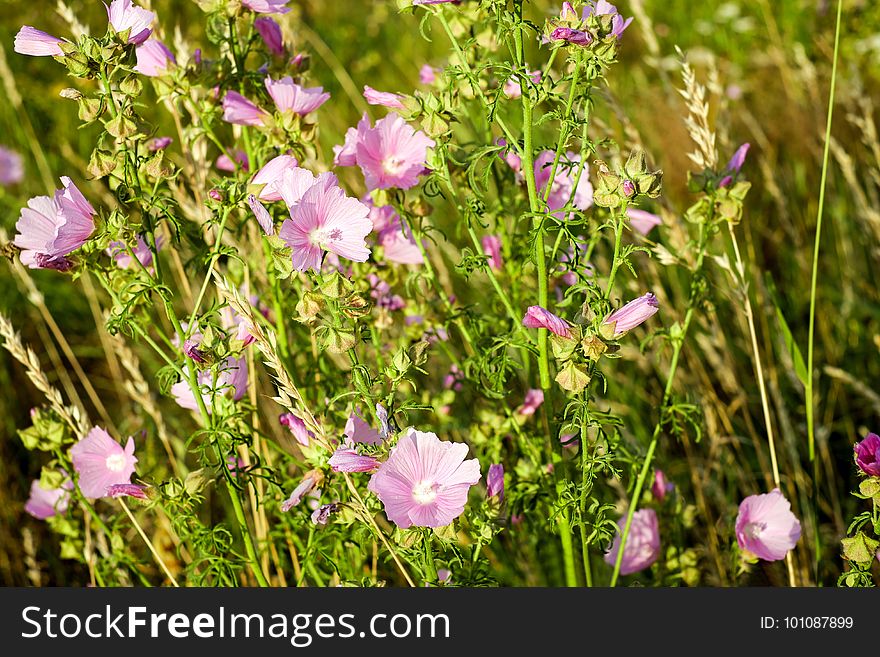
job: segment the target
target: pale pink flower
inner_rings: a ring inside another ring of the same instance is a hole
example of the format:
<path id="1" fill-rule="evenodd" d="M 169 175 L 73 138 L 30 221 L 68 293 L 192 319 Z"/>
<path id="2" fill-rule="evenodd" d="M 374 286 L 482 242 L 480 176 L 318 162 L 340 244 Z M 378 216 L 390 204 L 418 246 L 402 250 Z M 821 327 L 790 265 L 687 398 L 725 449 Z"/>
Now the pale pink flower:
<path id="1" fill-rule="evenodd" d="M 136 268 L 131 254 L 125 244 L 120 241 L 115 241 L 110 243 L 106 251 L 113 259 L 118 267 L 122 269 L 127 269 Z M 153 253 L 148 244 L 141 236 L 138 236 L 136 245 L 132 250 L 134 255 L 144 268 L 150 269 L 153 263 L 154 258 Z M 158 251 L 161 247 L 163 238 L 159 235 L 156 239 L 156 245 Z"/>
<path id="2" fill-rule="evenodd" d="M 128 497 L 144 500 L 148 500 L 145 490 L 145 486 L 137 484 L 124 483 L 120 484 L 113 484 L 107 487 L 107 491 L 106 496 L 111 498 Z"/>
<path id="3" fill-rule="evenodd" d="M 585 163 L 576 190 L 574 184 L 580 162 L 580 155 L 569 150 L 559 161 L 547 201 L 547 206 L 551 213 L 558 217 L 562 217 L 560 210 L 571 202 L 578 210 L 587 210 L 593 204 L 593 188 L 588 175 L 588 168 Z M 534 163 L 534 171 L 537 189 L 542 200 L 546 194 L 546 188 L 549 183 L 556 152 L 547 150 L 539 154 Z"/>
<path id="4" fill-rule="evenodd" d="M 252 179 L 250 184 L 254 186 L 261 185 L 263 186 L 257 196 L 261 201 L 273 202 L 282 200 L 281 188 L 284 171 L 298 168 L 298 159 L 289 155 L 279 155 L 268 162 L 256 173 Z"/>
<path id="5" fill-rule="evenodd" d="M 496 235 L 487 235 L 482 238 L 481 243 L 484 253 L 488 256 L 487 260 L 490 267 L 495 270 L 502 270 L 503 264 L 501 250 L 502 244 L 501 239 Z"/>
<path id="6" fill-rule="evenodd" d="M 124 448 L 118 443 L 102 428 L 94 426 L 85 438 L 78 441 L 70 450 L 71 461 L 78 476 L 78 484 L 83 495 L 89 498 L 100 498 L 106 496 L 108 487 L 115 484 L 130 484 L 130 479 L 135 470 L 135 464 L 138 460 L 134 455 L 135 446 L 133 438 L 129 438 Z"/>
<path id="7" fill-rule="evenodd" d="M 801 525 L 791 510 L 791 505 L 778 488 L 767 494 L 752 495 L 745 498 L 740 505 L 735 525 L 737 541 L 740 548 L 763 560 L 770 561 L 782 560 L 790 550 L 794 548 L 801 535 Z"/>
<path id="8" fill-rule="evenodd" d="M 265 111 L 240 94 L 234 91 L 228 91 L 224 97 L 222 102 L 223 112 L 223 120 L 233 124 L 249 126 L 262 126 L 267 115 Z"/>
<path id="9" fill-rule="evenodd" d="M 167 137 L 157 137 L 150 140 L 147 145 L 149 151 L 154 152 L 165 149 L 173 143 L 173 138 L 165 136 Z"/>
<path id="10" fill-rule="evenodd" d="M 282 512 L 287 512 L 300 503 L 304 497 L 313 491 L 318 484 L 319 476 L 314 470 L 307 474 L 296 488 L 292 492 L 289 498 L 283 502 L 280 507 Z"/>
<path id="11" fill-rule="evenodd" d="M 524 416 L 530 416 L 535 414 L 538 409 L 544 403 L 544 392 L 540 389 L 529 389 L 524 398 L 522 405 L 517 409 L 517 413 Z"/>
<path id="12" fill-rule="evenodd" d="M 292 10 L 285 6 L 289 0 L 242 0 L 242 5 L 257 13 L 270 14 L 286 14 Z"/>
<path id="13" fill-rule="evenodd" d="M 197 372 L 197 380 L 201 396 L 208 413 L 212 414 L 212 399 L 213 395 L 222 396 L 231 396 L 234 401 L 238 401 L 244 397 L 248 387 L 248 371 L 245 357 L 239 359 L 229 356 L 216 376 L 216 384 L 214 380 L 214 374 L 209 370 Z M 178 405 L 189 410 L 199 410 L 199 405 L 187 381 L 183 380 L 172 385 L 170 391 Z"/>
<path id="14" fill-rule="evenodd" d="M 374 229 L 377 233 L 377 244 L 383 247 L 384 259 L 390 262 L 413 265 L 422 264 L 424 260 L 421 252 L 408 226 L 404 227 L 399 216 L 392 206 L 374 206 L 368 196 L 364 202 L 370 209 L 370 218 Z"/>
<path id="15" fill-rule="evenodd" d="M 244 151 L 236 149 L 231 151 L 232 159 L 224 153 L 217 157 L 215 164 L 217 169 L 225 172 L 234 173 L 240 168 L 246 172 L 249 170 L 249 159 Z"/>
<path id="16" fill-rule="evenodd" d="M 6 186 L 20 183 L 24 177 L 24 172 L 23 163 L 21 155 L 16 152 L 0 146 L 0 185 Z"/>
<path id="17" fill-rule="evenodd" d="M 379 432 L 373 428 L 355 412 L 352 412 L 348 419 L 344 429 L 344 434 L 347 439 L 354 443 L 373 445 L 377 445 L 382 443 L 382 438 Z"/>
<path id="18" fill-rule="evenodd" d="M 249 194 L 246 201 L 253 212 L 261 228 L 265 234 L 270 236 L 275 234 L 274 221 L 271 215 L 259 201 L 255 195 Z"/>
<path id="19" fill-rule="evenodd" d="M 131 44 L 142 44 L 148 39 L 152 32 L 152 23 L 156 18 L 156 14 L 133 4 L 131 0 L 113 0 L 107 10 L 109 23 L 118 34 L 129 30 L 127 42 Z"/>
<path id="20" fill-rule="evenodd" d="M 398 441 L 388 458 L 371 478 L 367 488 L 383 502 L 388 518 L 403 529 L 413 526 L 440 527 L 448 525 L 464 511 L 470 487 L 478 482 L 481 477 L 479 462 L 475 459 L 465 460 L 468 450 L 467 444 L 442 441 L 434 433 L 422 432 L 409 428 Z"/>
<path id="21" fill-rule="evenodd" d="M 266 17 L 261 17 L 254 20 L 254 25 L 270 52 L 279 57 L 285 54 L 282 31 L 279 25 L 274 19 Z"/>
<path id="22" fill-rule="evenodd" d="M 341 446 L 335 450 L 328 462 L 334 472 L 345 472 L 349 473 L 362 472 L 369 472 L 375 470 L 379 465 L 379 461 L 374 457 L 359 454 L 354 448 L 347 446 Z"/>
<path id="23" fill-rule="evenodd" d="M 433 67 L 428 64 L 424 64 L 420 69 L 419 74 L 420 82 L 426 85 L 430 85 L 435 83 L 437 76 L 441 69 Z"/>
<path id="24" fill-rule="evenodd" d="M 242 346 L 245 347 L 253 343 L 255 339 L 252 333 L 253 326 L 249 321 L 240 315 L 230 306 L 226 306 L 220 310 L 220 320 L 221 326 L 229 332 L 232 338 L 243 343 Z"/>
<path id="25" fill-rule="evenodd" d="M 587 5 L 583 8 L 582 19 L 585 20 L 595 11 L 595 15 L 612 15 L 612 29 L 609 35 L 619 38 L 626 29 L 633 21 L 633 17 L 624 20 L 617 10 L 616 6 L 604 0 L 597 0 L 595 4 L 595 10 L 592 6 Z"/>
<path id="26" fill-rule="evenodd" d="M 293 267 L 301 272 L 309 269 L 320 270 L 323 252 L 328 251 L 353 261 L 364 262 L 369 257 L 370 251 L 364 239 L 372 229 L 372 222 L 368 219 L 369 209 L 357 200 L 349 197 L 335 184 L 335 177 L 330 174 L 321 174 L 316 182 L 303 193 L 301 197 L 294 200 L 295 194 L 285 200 L 291 209 L 291 218 L 284 221 L 278 235 L 292 250 Z M 284 178 L 285 185 L 292 180 L 293 172 L 287 171 Z"/>
<path id="27" fill-rule="evenodd" d="M 668 494 L 674 490 L 674 485 L 667 478 L 665 474 L 662 470 L 657 469 L 654 473 L 654 477 L 651 489 L 652 494 L 657 500 L 662 502 Z"/>
<path id="28" fill-rule="evenodd" d="M 572 337 L 568 322 L 545 309 L 539 306 L 530 306 L 527 310 L 522 323 L 526 328 L 544 328 L 561 337 L 568 338 Z"/>
<path id="29" fill-rule="evenodd" d="M 521 83 L 518 77 L 514 75 L 508 77 L 503 86 L 502 90 L 506 97 L 510 99 L 517 99 L 521 97 L 522 93 Z M 542 78 L 542 74 L 540 70 L 536 71 L 528 71 L 527 76 L 534 84 L 539 84 Z"/>
<path id="30" fill-rule="evenodd" d="M 331 515 L 337 511 L 340 506 L 338 502 L 335 502 L 322 505 L 318 508 L 314 510 L 310 517 L 312 522 L 316 525 L 319 525 L 323 526 L 327 524 Z"/>
<path id="31" fill-rule="evenodd" d="M 14 50 L 16 53 L 33 56 L 62 56 L 64 53 L 60 46 L 65 40 L 61 39 L 42 31 L 29 26 L 23 26 L 16 35 L 14 41 Z"/>
<path id="32" fill-rule="evenodd" d="M 167 72 L 176 63 L 176 59 L 173 53 L 166 47 L 164 43 L 157 39 L 149 39 L 141 45 L 136 48 L 136 56 L 137 62 L 134 70 L 142 74 L 152 77 L 157 77 Z"/>
<path id="33" fill-rule="evenodd" d="M 371 129 L 370 119 L 365 112 L 356 127 L 352 127 L 347 130 L 345 136 L 344 144 L 340 146 L 338 145 L 333 147 L 335 166 L 355 166 L 357 163 L 357 145 L 360 135 L 364 134 Z"/>
<path id="34" fill-rule="evenodd" d="M 377 105 L 387 107 L 392 109 L 405 110 L 405 107 L 401 101 L 403 97 L 401 94 L 379 91 L 365 84 L 363 91 L 363 95 L 367 102 L 372 105 Z"/>
<path id="35" fill-rule="evenodd" d="M 637 232 L 643 235 L 647 235 L 654 227 L 662 224 L 662 220 L 658 215 L 632 207 L 627 207 L 627 214 L 631 227 Z"/>
<path id="36" fill-rule="evenodd" d="M 24 510 L 33 517 L 44 520 L 57 514 L 63 514 L 67 510 L 70 498 L 70 491 L 73 487 L 73 483 L 68 479 L 60 488 L 48 489 L 42 488 L 39 480 L 34 480 L 31 485 L 29 498 L 24 506 Z"/>
<path id="37" fill-rule="evenodd" d="M 279 416 L 279 422 L 288 429 L 301 446 L 308 447 L 312 439 L 314 439 L 314 434 L 306 428 L 305 424 L 302 420 L 291 413 L 285 413 Z"/>
<path id="38" fill-rule="evenodd" d="M 278 80 L 274 80 L 270 77 L 265 78 L 265 84 L 268 92 L 274 101 L 279 112 L 283 113 L 290 112 L 303 116 L 315 110 L 326 102 L 330 98 L 330 94 L 323 91 L 323 87 L 306 88 L 294 83 L 290 75 Z"/>
<path id="39" fill-rule="evenodd" d="M 658 518 L 654 509 L 641 509 L 634 513 L 621 562 L 620 574 L 627 575 L 643 570 L 651 566 L 659 557 L 661 549 Z M 619 552 L 622 534 L 618 533 L 615 537 L 611 547 L 605 556 L 605 562 L 611 566 L 615 565 Z M 625 524 L 625 516 L 618 521 L 618 527 L 622 533 Z"/>
<path id="40" fill-rule="evenodd" d="M 655 295 L 648 293 L 632 301 L 608 315 L 603 322 L 604 325 L 611 327 L 615 339 L 643 323 L 659 311 L 659 303 Z"/>
<path id="41" fill-rule="evenodd" d="M 21 251 L 21 262 L 31 268 L 47 268 L 67 271 L 73 264 L 64 256 L 82 247 L 96 228 L 92 219 L 96 212 L 69 178 L 61 177 L 64 189 L 56 191 L 53 199 L 46 196 L 34 197 L 28 201 L 28 207 L 23 209 L 16 225 L 17 232 L 14 243 Z"/>

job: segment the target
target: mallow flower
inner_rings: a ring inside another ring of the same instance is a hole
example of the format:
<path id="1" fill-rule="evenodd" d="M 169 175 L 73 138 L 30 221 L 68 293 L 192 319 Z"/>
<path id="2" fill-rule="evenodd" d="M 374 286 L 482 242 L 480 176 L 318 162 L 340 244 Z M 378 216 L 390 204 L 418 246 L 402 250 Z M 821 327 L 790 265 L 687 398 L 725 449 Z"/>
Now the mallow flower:
<path id="1" fill-rule="evenodd" d="M 860 442 L 855 445 L 854 449 L 856 462 L 860 470 L 869 476 L 880 477 L 880 436 L 873 433 L 870 433 Z"/>
<path id="2" fill-rule="evenodd" d="M 71 461 L 78 476 L 78 485 L 84 496 L 91 498 L 100 498 L 108 495 L 108 487 L 115 484 L 130 484 L 130 479 L 135 470 L 135 464 L 138 460 L 134 455 L 135 446 L 133 438 L 129 438 L 124 448 L 118 443 L 103 429 L 96 426 L 83 438 L 70 448 Z"/>
<path id="3" fill-rule="evenodd" d="M 659 557 L 661 549 L 658 519 L 656 513 L 653 509 L 641 509 L 634 512 L 621 563 L 620 574 L 627 575 L 643 570 L 651 566 Z M 618 533 L 615 537 L 611 547 L 605 556 L 605 562 L 612 566 L 616 564 L 621 542 L 621 533 Z M 621 532 L 625 526 L 625 516 L 618 521 L 618 526 Z"/>
<path id="4" fill-rule="evenodd" d="M 17 53 L 32 56 L 62 56 L 64 53 L 60 45 L 66 41 L 30 26 L 25 25 L 21 27 L 14 40 L 14 51 Z"/>
<path id="5" fill-rule="evenodd" d="M 632 329 L 638 326 L 658 312 L 659 308 L 659 303 L 656 297 L 652 293 L 648 293 L 643 296 L 631 301 L 607 316 L 602 324 L 609 329 L 613 339 L 619 338 Z"/>
<path id="6" fill-rule="evenodd" d="M 801 535 L 801 524 L 791 511 L 791 505 L 778 488 L 769 493 L 748 496 L 741 502 L 735 525 L 737 541 L 741 549 L 761 559 L 768 561 L 776 561 L 784 559 L 788 551 L 794 548 Z"/>
<path id="7" fill-rule="evenodd" d="M 118 34 L 128 31 L 127 43 L 136 45 L 144 43 L 150 36 L 152 32 L 152 23 L 156 18 L 156 14 L 133 4 L 131 0 L 113 0 L 107 10 L 109 23 Z"/>

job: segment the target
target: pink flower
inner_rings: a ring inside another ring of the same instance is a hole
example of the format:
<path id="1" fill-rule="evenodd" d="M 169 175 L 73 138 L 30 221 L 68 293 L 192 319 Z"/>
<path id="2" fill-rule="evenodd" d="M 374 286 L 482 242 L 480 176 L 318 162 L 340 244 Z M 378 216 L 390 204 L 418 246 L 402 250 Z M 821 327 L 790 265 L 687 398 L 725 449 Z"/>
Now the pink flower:
<path id="1" fill-rule="evenodd" d="M 224 153 L 217 158 L 215 165 L 218 170 L 233 173 L 240 169 L 246 172 L 249 170 L 249 159 L 244 151 L 235 149 L 231 153 L 232 159 Z"/>
<path id="2" fill-rule="evenodd" d="M 30 26 L 23 26 L 16 35 L 14 41 L 14 50 L 16 53 L 33 56 L 61 56 L 64 54 L 59 44 L 66 42 L 45 32 L 36 29 Z"/>
<path id="3" fill-rule="evenodd" d="M 127 483 L 123 483 L 121 484 L 113 484 L 107 487 L 107 491 L 106 496 L 111 498 L 128 497 L 132 497 L 143 500 L 148 499 L 145 490 L 145 486 Z"/>
<path id="4" fill-rule="evenodd" d="M 501 252 L 502 243 L 500 238 L 496 235 L 487 235 L 482 238 L 481 243 L 484 252 L 488 257 L 487 261 L 490 267 L 495 270 L 501 270 L 503 266 L 503 262 Z"/>
<path id="5" fill-rule="evenodd" d="M 750 143 L 744 143 L 736 151 L 728 163 L 725 170 L 727 174 L 719 183 L 719 188 L 727 187 L 733 182 L 733 178 L 740 172 L 750 148 Z"/>
<path id="6" fill-rule="evenodd" d="M 670 483 L 662 470 L 657 469 L 654 473 L 654 477 L 651 489 L 652 494 L 657 500 L 662 502 L 665 499 L 666 495 L 674 490 L 674 484 Z"/>
<path id="7" fill-rule="evenodd" d="M 142 74 L 152 77 L 160 76 L 166 72 L 177 61 L 174 55 L 163 43 L 157 39 L 151 39 L 136 48 L 136 54 L 137 62 L 134 70 Z"/>
<path id="8" fill-rule="evenodd" d="M 67 510 L 70 498 L 70 491 L 73 487 L 73 483 L 68 479 L 60 488 L 48 489 L 42 488 L 39 480 L 34 480 L 31 485 L 29 498 L 24 506 L 25 512 L 38 519 L 44 520 L 57 514 L 63 514 Z"/>
<path id="9" fill-rule="evenodd" d="M 416 185 L 420 176 L 425 170 L 428 148 L 434 147 L 434 141 L 420 131 L 416 131 L 397 114 L 391 113 L 376 122 L 375 127 L 370 127 L 368 119 L 362 119 L 354 133 L 347 131 L 345 144 L 341 148 L 335 149 L 337 164 L 344 167 L 356 162 L 364 174 L 367 187 L 371 190 L 393 188 L 408 189 Z"/>
<path id="10" fill-rule="evenodd" d="M 550 39 L 556 41 L 563 41 L 576 46 L 583 47 L 589 46 L 593 39 L 591 34 L 588 32 L 572 28 L 560 26 L 554 29 L 550 35 Z"/>
<path id="11" fill-rule="evenodd" d="M 401 101 L 403 97 L 401 94 L 379 91 L 369 86 L 364 85 L 363 95 L 367 102 L 372 105 L 378 105 L 387 107 L 392 109 L 405 110 L 405 107 Z"/>
<path id="12" fill-rule="evenodd" d="M 633 21 L 633 16 L 625 20 L 618 12 L 616 6 L 604 0 L 597 0 L 595 6 L 595 14 L 600 16 L 605 15 L 612 15 L 612 29 L 609 35 L 619 38 L 625 30 Z M 593 6 L 588 5 L 583 8 L 582 18 L 585 20 L 594 12 Z"/>
<path id="13" fill-rule="evenodd" d="M 619 338 L 627 332 L 641 324 L 658 312 L 660 303 L 652 293 L 648 293 L 632 301 L 608 315 L 604 320 L 603 325 L 611 327 L 614 339 Z"/>
<path id="14" fill-rule="evenodd" d="M 290 8 L 285 6 L 289 0 L 242 0 L 242 4 L 246 7 L 257 13 L 270 14 L 284 14 L 290 12 Z"/>
<path id="15" fill-rule="evenodd" d="M 244 358 L 239 359 L 229 356 L 225 362 L 221 370 L 217 375 L 215 385 L 213 373 L 209 370 L 198 372 L 197 377 L 201 396 L 208 413 L 212 414 L 212 399 L 213 395 L 228 396 L 231 392 L 232 400 L 237 401 L 244 397 L 248 387 L 248 371 L 246 362 Z M 189 410 L 199 410 L 199 405 L 187 381 L 183 380 L 171 386 L 170 391 L 178 405 Z"/>
<path id="16" fill-rule="evenodd" d="M 289 498 L 282 503 L 280 508 L 282 512 L 286 512 L 299 504 L 305 496 L 312 492 L 316 487 L 319 481 L 319 475 L 316 471 L 312 471 L 307 474 L 296 488 L 292 492 Z"/>
<path id="17" fill-rule="evenodd" d="M 92 217 L 96 212 L 69 178 L 61 177 L 64 189 L 56 191 L 52 199 L 46 196 L 34 197 L 28 201 L 28 207 L 23 209 L 16 225 L 17 234 L 14 241 L 15 246 L 21 249 L 21 262 L 31 268 L 47 268 L 66 271 L 73 265 L 65 256 L 81 247 L 88 239 L 95 228 Z"/>
<path id="18" fill-rule="evenodd" d="M 331 457 L 328 462 L 334 472 L 345 472 L 349 473 L 360 472 L 369 472 L 375 470 L 379 465 L 379 461 L 375 458 L 370 456 L 360 455 L 355 449 L 345 446 L 340 446 Z"/>
<path id="19" fill-rule="evenodd" d="M 880 436 L 873 433 L 868 433 L 865 439 L 855 445 L 854 448 L 856 462 L 860 470 L 869 476 L 880 477 Z"/>
<path id="20" fill-rule="evenodd" d="M 134 261 L 125 244 L 120 241 L 115 241 L 110 243 L 106 251 L 114 260 L 117 266 L 122 269 L 128 269 L 133 268 Z M 135 256 L 144 268 L 150 269 L 154 259 L 152 251 L 146 241 L 139 235 L 135 246 L 132 250 Z M 156 238 L 157 251 L 161 248 L 162 240 L 162 236 Z"/>
<path id="21" fill-rule="evenodd" d="M 284 198 L 291 210 L 291 218 L 284 221 L 278 235 L 292 250 L 293 267 L 301 272 L 309 269 L 320 270 L 324 250 L 357 262 L 365 262 L 371 252 L 365 242 L 365 237 L 372 229 L 372 222 L 368 219 L 369 209 L 357 200 L 349 197 L 335 184 L 335 177 L 331 174 L 321 174 L 316 182 L 303 193 L 299 199 L 295 198 L 299 190 L 295 186 L 291 171 L 284 174 L 284 185 L 293 194 Z M 295 200 L 295 207 L 291 207 L 291 200 Z"/>
<path id="22" fill-rule="evenodd" d="M 325 504 L 314 510 L 310 517 L 312 522 L 316 525 L 320 525 L 324 526 L 328 523 L 330 515 L 338 510 L 339 506 L 338 501 L 333 503 Z"/>
<path id="23" fill-rule="evenodd" d="M 801 535 L 801 525 L 792 512 L 790 503 L 777 488 L 767 494 L 751 495 L 744 499 L 740 505 L 735 525 L 737 541 L 740 548 L 766 561 L 775 561 L 784 559 L 788 551 L 794 548 Z"/>
<path id="24" fill-rule="evenodd" d="M 24 170 L 21 156 L 17 152 L 1 147 L 0 148 L 0 185 L 6 186 L 20 183 L 24 177 Z"/>
<path id="25" fill-rule="evenodd" d="M 503 502 L 504 496 L 504 469 L 502 464 L 497 463 L 490 465 L 486 480 L 487 486 L 487 496 L 490 498 L 497 497 L 499 502 Z"/>
<path id="26" fill-rule="evenodd" d="M 152 32 L 152 23 L 156 18 L 156 14 L 132 4 L 132 0 L 113 0 L 107 10 L 109 22 L 117 34 L 127 31 L 129 35 L 127 40 L 128 44 L 142 44 L 148 39 Z"/>
<path id="27" fill-rule="evenodd" d="M 661 548 L 658 521 L 656 513 L 653 509 L 641 509 L 634 513 L 621 564 L 620 574 L 627 575 L 650 567 L 659 557 Z M 605 556 L 605 562 L 612 566 L 616 563 L 621 541 L 621 533 L 615 536 L 610 550 Z M 625 525 L 625 517 L 617 521 L 621 532 Z"/>
<path id="28" fill-rule="evenodd" d="M 524 327 L 531 328 L 544 328 L 561 337 L 567 338 L 571 338 L 572 334 L 566 321 L 545 309 L 539 306 L 531 306 L 527 310 L 522 322 Z"/>
<path id="29" fill-rule="evenodd" d="M 266 209 L 253 194 L 249 194 L 246 201 L 253 212 L 261 228 L 266 235 L 274 235 L 275 231 L 274 226 L 274 221 L 272 217 Z"/>
<path id="30" fill-rule="evenodd" d="M 517 99 L 521 97 L 522 93 L 521 84 L 517 76 L 510 76 L 506 81 L 502 90 L 506 97 L 510 99 Z M 540 83 L 542 76 L 541 71 L 528 71 L 527 74 L 529 78 L 536 84 Z"/>
<path id="31" fill-rule="evenodd" d="M 654 227 L 662 224 L 662 220 L 658 215 L 632 207 L 627 207 L 627 213 L 631 227 L 637 232 L 643 235 L 647 235 Z"/>
<path id="32" fill-rule="evenodd" d="M 378 431 L 374 429 L 355 412 L 352 412 L 348 419 L 344 429 L 344 436 L 350 441 L 354 443 L 373 445 L 377 445 L 382 443 L 382 437 Z"/>
<path id="33" fill-rule="evenodd" d="M 377 307 L 392 311 L 402 310 L 407 304 L 401 296 L 391 293 L 391 287 L 386 281 L 382 280 L 374 273 L 370 273 L 368 279 L 371 288 L 370 295 L 374 300 Z"/>
<path id="34" fill-rule="evenodd" d="M 130 484 L 130 479 L 135 470 L 135 464 L 138 460 L 134 455 L 134 441 L 130 436 L 124 448 L 118 443 L 102 428 L 94 426 L 88 434 L 71 448 L 70 455 L 75 470 L 79 475 L 78 484 L 83 495 L 89 498 L 100 498 L 106 496 L 108 487 L 115 484 Z"/>
<path id="35" fill-rule="evenodd" d="M 526 394 L 522 405 L 517 409 L 517 413 L 526 416 L 532 416 L 544 402 L 544 392 L 540 389 L 529 389 Z"/>
<path id="36" fill-rule="evenodd" d="M 370 217 L 374 230 L 378 233 L 377 242 L 382 247 L 385 260 L 399 264 L 419 265 L 423 263 L 423 256 L 409 228 L 402 225 L 399 216 L 392 206 L 378 206 L 372 205 L 372 201 L 366 200 L 366 204 L 370 207 Z"/>
<path id="37" fill-rule="evenodd" d="M 428 64 L 424 64 L 420 69 L 419 74 L 421 84 L 430 85 L 435 83 L 437 75 L 441 69 L 433 67 Z"/>
<path id="38" fill-rule="evenodd" d="M 296 158 L 288 155 L 281 155 L 272 159 L 259 170 L 254 176 L 251 181 L 250 185 L 264 185 L 257 197 L 262 201 L 268 201 L 272 202 L 282 200 L 281 190 L 283 175 L 286 170 L 294 170 L 298 168 L 298 162 Z"/>
<path id="39" fill-rule="evenodd" d="M 434 433 L 422 432 L 409 428 L 392 450 L 388 459 L 371 478 L 367 488 L 383 502 L 388 518 L 403 529 L 414 525 L 426 527 L 442 527 L 448 525 L 464 511 L 470 487 L 478 482 L 481 477 L 479 462 L 475 459 L 465 460 L 468 450 L 467 445 L 440 440 Z"/>
<path id="40" fill-rule="evenodd" d="M 300 445 L 307 447 L 310 445 L 310 441 L 314 438 L 314 434 L 306 428 L 305 424 L 302 420 L 291 413 L 286 413 L 279 416 L 279 422 L 288 429 Z"/>
<path id="41" fill-rule="evenodd" d="M 280 27 L 274 19 L 266 17 L 261 17 L 254 20 L 254 26 L 259 33 L 270 52 L 277 56 L 283 56 L 285 52 L 282 32 Z"/>
<path id="42" fill-rule="evenodd" d="M 148 143 L 148 149 L 152 152 L 163 150 L 169 146 L 174 140 L 170 137 L 159 137 L 151 139 Z"/>
<path id="43" fill-rule="evenodd" d="M 222 327 L 231 333 L 234 329 L 233 339 L 237 340 L 243 343 L 243 348 L 253 343 L 255 339 L 252 333 L 253 326 L 250 322 L 233 310 L 229 305 L 220 310 L 220 321 Z"/>
<path id="44" fill-rule="evenodd" d="M 267 115 L 265 111 L 240 94 L 234 91 L 228 91 L 224 97 L 222 102 L 223 112 L 223 120 L 233 124 L 249 126 L 262 126 Z"/>
<path id="45" fill-rule="evenodd" d="M 571 202 L 578 209 L 585 210 L 592 206 L 593 200 L 593 187 L 589 180 L 588 169 L 585 164 L 582 172 L 576 190 L 574 184 L 580 161 L 580 155 L 569 150 L 559 161 L 547 201 L 548 208 L 552 214 L 561 218 L 560 210 Z M 546 193 L 546 187 L 549 182 L 555 156 L 555 152 L 547 150 L 542 152 L 535 160 L 534 169 L 536 184 L 542 199 Z"/>
<path id="46" fill-rule="evenodd" d="M 305 88 L 293 82 L 292 77 L 288 76 L 278 80 L 274 80 L 270 77 L 266 77 L 265 84 L 268 92 L 273 99 L 279 112 L 283 113 L 290 112 L 303 116 L 315 110 L 323 104 L 330 98 L 330 94 L 323 91 L 323 87 Z"/>

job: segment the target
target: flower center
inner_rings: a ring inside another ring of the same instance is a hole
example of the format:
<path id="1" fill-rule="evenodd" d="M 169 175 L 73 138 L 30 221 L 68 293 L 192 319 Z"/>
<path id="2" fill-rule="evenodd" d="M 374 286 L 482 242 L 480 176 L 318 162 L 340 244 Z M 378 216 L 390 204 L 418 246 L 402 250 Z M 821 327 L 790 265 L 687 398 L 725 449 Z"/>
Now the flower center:
<path id="1" fill-rule="evenodd" d="M 406 164 L 405 160 L 391 156 L 383 160 L 382 165 L 384 172 L 390 175 L 397 175 L 403 170 Z"/>
<path id="2" fill-rule="evenodd" d="M 412 494 L 415 501 L 420 504 L 424 505 L 429 504 L 434 501 L 437 495 L 436 489 L 437 485 L 430 481 L 424 480 L 417 483 L 413 488 Z"/>
<path id="3" fill-rule="evenodd" d="M 335 228 L 329 231 L 322 228 L 317 228 L 311 232 L 309 238 L 311 243 L 316 246 L 323 249 L 328 243 L 341 240 L 343 237 L 343 233 L 341 229 Z"/>
<path id="4" fill-rule="evenodd" d="M 746 524 L 744 531 L 745 535 L 752 539 L 757 539 L 760 535 L 766 528 L 766 523 L 755 522 L 751 522 Z"/>
<path id="5" fill-rule="evenodd" d="M 121 454 L 114 454 L 106 458 L 105 464 L 108 469 L 113 472 L 120 472 L 125 468 L 126 462 L 125 456 Z"/>

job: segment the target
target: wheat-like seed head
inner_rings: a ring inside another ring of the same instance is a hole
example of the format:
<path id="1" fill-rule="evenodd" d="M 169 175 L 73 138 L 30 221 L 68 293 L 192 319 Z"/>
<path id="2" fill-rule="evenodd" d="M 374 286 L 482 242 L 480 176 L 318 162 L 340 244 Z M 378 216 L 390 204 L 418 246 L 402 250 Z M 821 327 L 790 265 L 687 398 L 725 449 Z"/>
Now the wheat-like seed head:
<path id="1" fill-rule="evenodd" d="M 697 81 L 695 72 L 688 62 L 681 50 L 676 49 L 680 57 L 684 89 L 678 90 L 684 99 L 688 111 L 688 115 L 685 120 L 685 125 L 691 138 L 698 148 L 687 155 L 699 169 L 715 169 L 718 161 L 715 134 L 709 125 L 709 105 L 707 99 L 706 87 Z"/>

